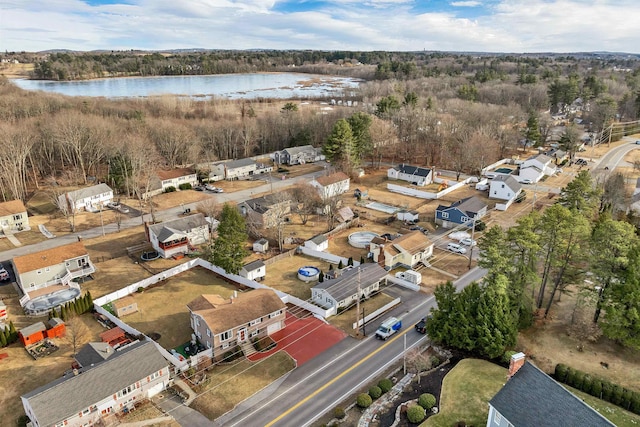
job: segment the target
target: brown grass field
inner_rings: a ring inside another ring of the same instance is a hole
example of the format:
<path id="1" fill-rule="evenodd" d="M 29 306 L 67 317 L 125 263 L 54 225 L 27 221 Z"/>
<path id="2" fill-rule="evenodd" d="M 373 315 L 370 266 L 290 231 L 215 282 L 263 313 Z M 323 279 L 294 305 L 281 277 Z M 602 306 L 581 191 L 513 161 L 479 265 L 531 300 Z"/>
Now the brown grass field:
<path id="1" fill-rule="evenodd" d="M 330 324 L 342 330 L 349 335 L 356 337 L 363 337 L 358 331 L 353 329 L 353 325 L 356 321 L 358 315 L 355 304 L 353 307 L 327 319 Z M 360 304 L 361 314 L 364 309 L 365 316 L 384 306 L 395 299 L 383 292 L 381 292 L 370 298 Z M 370 331 L 366 333 L 371 336 L 375 331 Z"/>
<path id="2" fill-rule="evenodd" d="M 320 260 L 302 255 L 293 255 L 269 265 L 266 268 L 266 276 L 263 281 L 264 284 L 278 290 L 289 294 L 303 300 L 307 300 L 311 298 L 311 287 L 315 286 L 317 282 L 312 282 L 306 283 L 297 278 L 297 272 L 300 267 L 307 266 L 313 266 L 318 268 L 325 272 L 329 270 L 329 264 Z"/>
<path id="3" fill-rule="evenodd" d="M 225 282 L 204 268 L 196 267 L 183 273 L 165 280 L 141 293 L 132 294 L 137 302 L 139 311 L 123 318 L 123 321 L 147 335 L 153 332 L 159 333 L 162 337 L 157 341 L 166 349 L 174 348 L 189 341 L 192 332 L 187 304 L 202 294 L 217 294 L 228 299 L 237 288 Z"/>

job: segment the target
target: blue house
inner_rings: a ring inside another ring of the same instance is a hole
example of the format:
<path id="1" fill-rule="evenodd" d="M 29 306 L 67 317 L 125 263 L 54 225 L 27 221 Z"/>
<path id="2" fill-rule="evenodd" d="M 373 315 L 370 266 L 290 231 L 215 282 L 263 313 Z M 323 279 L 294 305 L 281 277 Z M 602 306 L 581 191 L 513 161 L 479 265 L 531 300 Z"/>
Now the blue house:
<path id="1" fill-rule="evenodd" d="M 453 228 L 459 225 L 465 224 L 481 218 L 486 215 L 488 206 L 485 202 L 478 198 L 473 196 L 455 202 L 449 206 L 440 205 L 436 208 L 435 215 L 435 223 L 445 228 Z"/>

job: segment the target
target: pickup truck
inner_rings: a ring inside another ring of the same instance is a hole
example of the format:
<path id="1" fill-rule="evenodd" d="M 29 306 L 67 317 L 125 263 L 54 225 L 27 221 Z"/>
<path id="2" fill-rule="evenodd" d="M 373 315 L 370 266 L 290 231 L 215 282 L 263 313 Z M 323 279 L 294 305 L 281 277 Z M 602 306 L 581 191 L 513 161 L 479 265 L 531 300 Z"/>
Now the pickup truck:
<path id="1" fill-rule="evenodd" d="M 399 330 L 400 330 L 402 326 L 402 321 L 394 317 L 389 317 L 391 318 L 386 319 L 377 330 L 375 334 L 377 339 L 386 340 L 390 336 L 394 334 Z"/>

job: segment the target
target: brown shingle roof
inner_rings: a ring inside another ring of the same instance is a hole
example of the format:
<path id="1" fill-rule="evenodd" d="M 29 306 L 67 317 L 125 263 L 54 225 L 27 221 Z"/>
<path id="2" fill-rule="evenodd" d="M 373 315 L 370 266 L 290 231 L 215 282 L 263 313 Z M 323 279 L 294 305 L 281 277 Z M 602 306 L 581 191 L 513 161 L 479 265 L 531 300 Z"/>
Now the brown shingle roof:
<path id="1" fill-rule="evenodd" d="M 397 238 L 392 241 L 392 245 L 399 247 L 412 254 L 424 251 L 427 248 L 432 245 L 431 241 L 421 232 L 418 230 L 416 230 Z"/>
<path id="2" fill-rule="evenodd" d="M 13 200 L 9 201 L 0 203 L 0 217 L 26 212 L 26 208 L 21 200 Z"/>
<path id="3" fill-rule="evenodd" d="M 343 181 L 347 180 L 350 178 L 344 173 L 342 172 L 338 172 L 327 176 L 318 177 L 316 180 L 319 184 L 323 186 L 327 186 L 333 184 Z"/>
<path id="4" fill-rule="evenodd" d="M 89 255 L 82 242 L 76 242 L 70 244 L 26 255 L 14 257 L 13 263 L 17 271 L 16 272 L 20 274 L 59 264 L 67 260 Z"/>
<path id="5" fill-rule="evenodd" d="M 269 289 L 258 289 L 239 294 L 236 298 L 226 300 L 217 295 L 202 295 L 187 305 L 195 313 L 203 317 L 212 333 L 217 334 L 227 331 L 256 319 L 285 308 L 285 305 L 275 292 Z"/>
<path id="6" fill-rule="evenodd" d="M 162 180 L 166 180 L 194 174 L 196 172 L 192 169 L 188 168 L 180 168 L 182 169 L 160 170 L 156 172 L 157 176 Z"/>
<path id="7" fill-rule="evenodd" d="M 124 297 L 112 302 L 112 305 L 114 309 L 118 310 L 118 309 L 126 307 L 136 303 L 136 301 L 135 297 L 131 296 L 128 296 Z"/>

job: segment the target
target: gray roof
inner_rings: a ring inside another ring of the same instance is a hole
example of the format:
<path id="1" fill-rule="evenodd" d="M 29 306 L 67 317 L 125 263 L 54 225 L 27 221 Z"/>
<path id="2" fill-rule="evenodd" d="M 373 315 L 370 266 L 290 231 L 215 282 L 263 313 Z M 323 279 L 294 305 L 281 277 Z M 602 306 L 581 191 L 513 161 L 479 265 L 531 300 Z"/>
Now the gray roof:
<path id="1" fill-rule="evenodd" d="M 508 175 L 497 175 L 493 180 L 493 182 L 503 182 L 510 188 L 515 192 L 519 192 L 522 188 L 521 184 L 512 176 Z"/>
<path id="2" fill-rule="evenodd" d="M 418 167 L 409 165 L 401 164 L 394 168 L 397 170 L 402 173 L 419 176 L 426 177 L 431 173 L 431 170 L 427 168 Z"/>
<path id="3" fill-rule="evenodd" d="M 67 193 L 70 198 L 75 201 L 98 195 L 112 191 L 112 190 L 105 182 L 100 184 L 89 187 L 83 188 L 77 190 L 71 191 Z"/>
<path id="4" fill-rule="evenodd" d="M 615 426 L 593 409 L 546 374 L 529 362 L 526 362 L 493 398 L 489 403 L 493 407 L 515 427 L 580 427 Z"/>
<path id="5" fill-rule="evenodd" d="M 148 227 L 157 237 L 159 241 L 163 242 L 169 240 L 173 240 L 174 237 L 195 228 L 201 227 L 208 224 L 203 214 L 199 213 L 181 218 L 152 225 Z"/>
<path id="6" fill-rule="evenodd" d="M 526 160 L 536 160 L 544 164 L 545 164 L 551 161 L 552 159 L 548 156 L 543 154 L 539 154 L 533 156 Z"/>
<path id="7" fill-rule="evenodd" d="M 226 168 L 229 169 L 238 168 L 247 166 L 252 165 L 252 164 L 257 165 L 256 161 L 250 158 L 244 158 L 223 163 Z"/>
<path id="8" fill-rule="evenodd" d="M 295 155 L 300 153 L 310 151 L 308 152 L 314 151 L 315 153 L 316 149 L 311 145 L 306 145 L 302 146 L 290 147 L 283 150 L 283 152 L 287 152 L 290 155 Z"/>
<path id="9" fill-rule="evenodd" d="M 358 280 L 360 280 L 360 288 L 363 289 L 374 283 L 379 281 L 387 275 L 387 271 L 376 263 L 366 263 L 343 272 L 341 275 L 334 279 L 327 280 L 312 287 L 315 289 L 325 289 L 335 300 L 339 302 L 352 295 L 357 294 L 358 284 Z"/>
<path id="10" fill-rule="evenodd" d="M 26 327 L 19 330 L 19 333 L 25 338 L 30 336 L 38 332 L 45 331 L 47 328 L 43 322 L 38 322 L 36 323 Z"/>
<path id="11" fill-rule="evenodd" d="M 252 210 L 258 213 L 263 214 L 276 205 L 282 202 L 290 202 L 287 200 L 282 200 L 281 192 L 274 194 L 268 194 L 262 197 L 255 198 L 247 200 L 238 204 L 239 206 L 246 205 Z"/>
<path id="12" fill-rule="evenodd" d="M 264 262 L 261 260 L 257 260 L 246 264 L 242 267 L 245 271 L 249 272 L 257 270 L 260 268 L 265 266 Z"/>
<path id="13" fill-rule="evenodd" d="M 452 208 L 454 207 L 467 214 L 472 214 L 471 216 L 475 215 L 481 210 L 487 207 L 487 203 L 480 199 L 474 196 L 465 198 L 452 204 L 450 207 Z"/>
<path id="14" fill-rule="evenodd" d="M 320 234 L 310 239 L 309 240 L 317 245 L 318 245 L 328 240 L 326 236 L 324 234 Z"/>
<path id="15" fill-rule="evenodd" d="M 40 425 L 53 425 L 81 411 L 114 394 L 135 382 L 168 367 L 168 363 L 157 349 L 154 343 L 150 341 L 146 341 L 119 351 L 107 360 L 89 369 L 83 369 L 79 375 L 72 375 L 61 378 L 22 396 L 28 401 Z"/>
<path id="16" fill-rule="evenodd" d="M 257 243 L 263 245 L 269 242 L 268 241 L 266 238 L 261 238 L 254 243 Z"/>
<path id="17" fill-rule="evenodd" d="M 75 357 L 78 364 L 82 367 L 88 368 L 99 363 L 103 362 L 116 353 L 114 349 L 107 343 L 103 342 L 91 342 L 81 348 Z"/>

